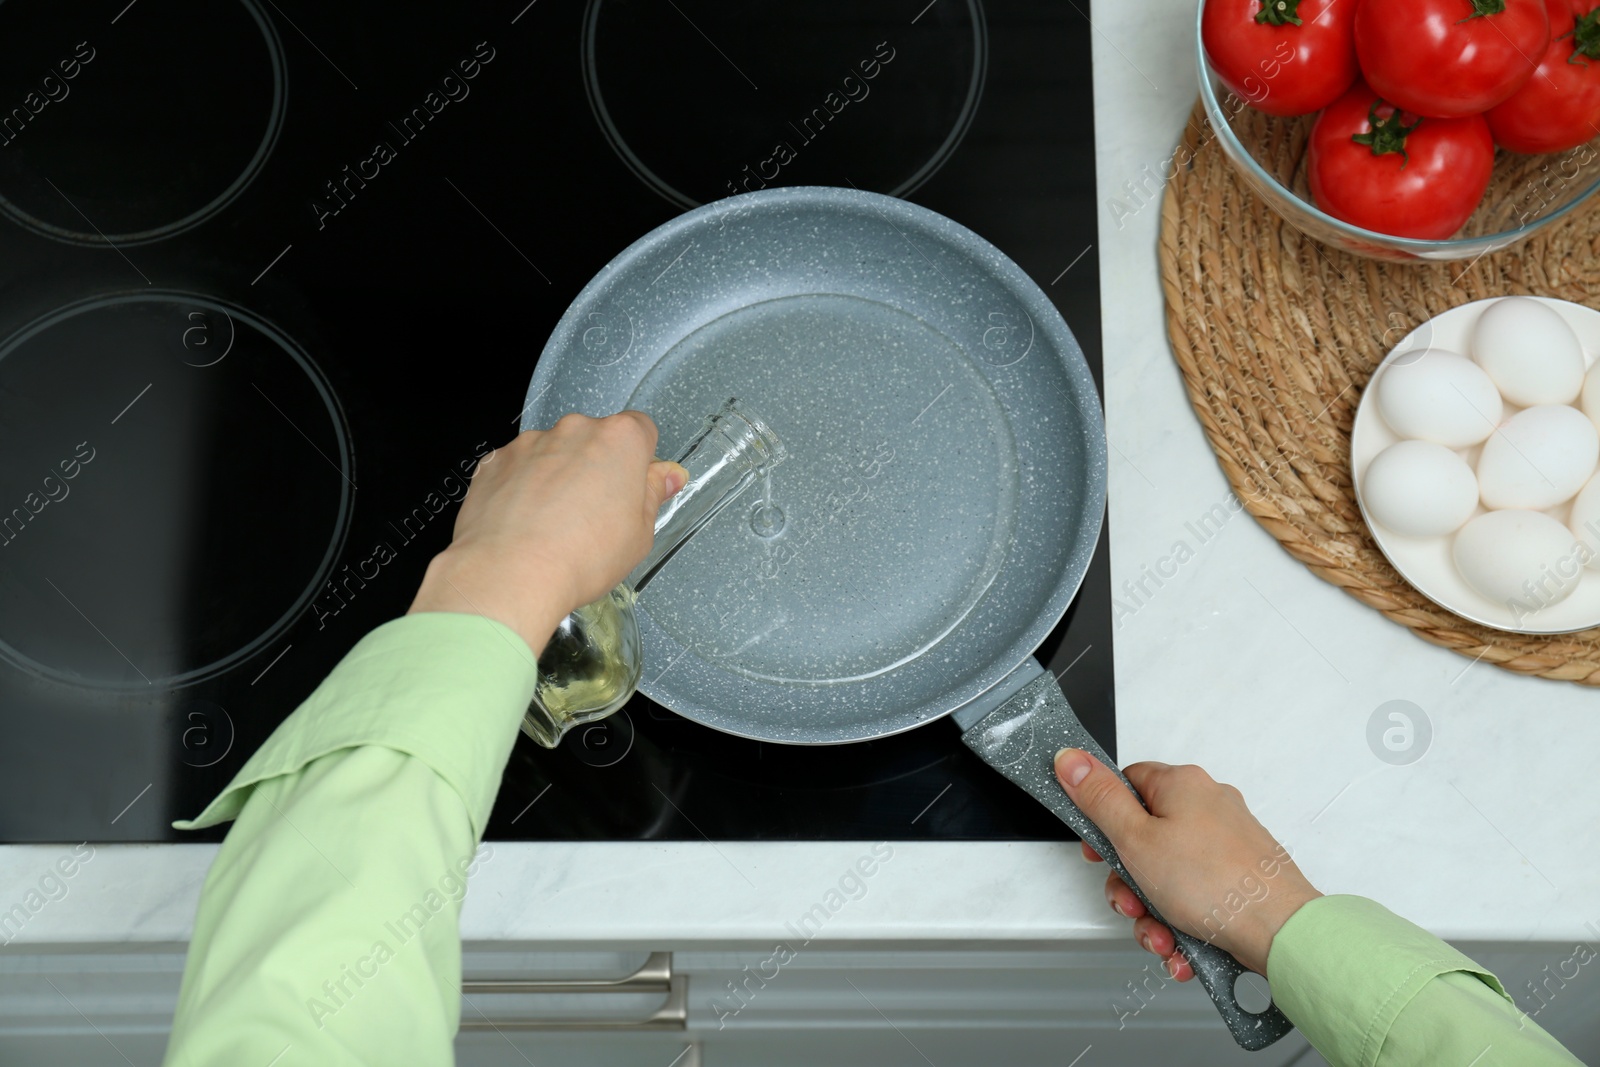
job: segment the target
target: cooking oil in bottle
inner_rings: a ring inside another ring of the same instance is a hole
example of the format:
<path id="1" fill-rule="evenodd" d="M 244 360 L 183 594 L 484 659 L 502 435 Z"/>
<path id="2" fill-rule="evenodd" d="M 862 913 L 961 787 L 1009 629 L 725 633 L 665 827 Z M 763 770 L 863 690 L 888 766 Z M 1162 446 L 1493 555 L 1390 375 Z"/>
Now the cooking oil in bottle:
<path id="1" fill-rule="evenodd" d="M 522 724 L 523 731 L 544 747 L 554 748 L 564 734 L 579 724 L 599 720 L 619 710 L 636 690 L 643 670 L 635 603 L 636 595 L 679 547 L 758 479 L 767 481 L 763 499 L 770 500 L 770 471 L 787 456 L 782 443 L 763 421 L 730 399 L 711 417 L 675 460 L 688 471 L 689 482 L 662 507 L 656 522 L 652 551 L 625 581 L 599 600 L 579 608 L 562 621 L 539 657 L 536 693 Z"/>
<path id="2" fill-rule="evenodd" d="M 582 723 L 605 717 L 621 707 L 636 689 L 641 658 L 632 590 L 625 584 L 614 588 L 608 595 L 577 610 L 563 620 L 539 659 L 536 705 L 525 718 L 523 729 L 543 745 L 553 748 L 565 732 Z"/>

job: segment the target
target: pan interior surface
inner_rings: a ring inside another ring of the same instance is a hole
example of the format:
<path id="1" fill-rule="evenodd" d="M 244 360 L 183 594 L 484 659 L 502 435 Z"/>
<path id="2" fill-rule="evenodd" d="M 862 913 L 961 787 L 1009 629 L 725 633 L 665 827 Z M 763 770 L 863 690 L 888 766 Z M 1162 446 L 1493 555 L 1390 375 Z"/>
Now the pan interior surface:
<path id="1" fill-rule="evenodd" d="M 789 459 L 683 548 L 642 593 L 640 605 L 657 627 L 702 664 L 769 683 L 791 686 L 837 685 L 876 677 L 929 653 L 974 610 L 1005 565 L 1013 539 L 1018 492 L 1016 439 L 995 390 L 959 345 L 920 319 L 889 305 L 848 295 L 816 293 L 764 301 L 722 315 L 674 344 L 644 378 L 627 405 L 657 416 L 664 442 L 685 438 L 694 428 L 689 412 L 712 411 L 723 397 L 736 396 L 769 424 L 789 448 Z"/>

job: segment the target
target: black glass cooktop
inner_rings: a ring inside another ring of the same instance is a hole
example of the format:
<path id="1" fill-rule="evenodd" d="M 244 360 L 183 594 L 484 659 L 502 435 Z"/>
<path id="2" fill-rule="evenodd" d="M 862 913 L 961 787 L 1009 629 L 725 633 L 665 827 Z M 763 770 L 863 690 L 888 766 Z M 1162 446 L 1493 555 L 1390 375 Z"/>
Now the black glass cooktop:
<path id="1" fill-rule="evenodd" d="M 782 6 L 728 0 L 511 0 L 403 10 L 379 3 L 310 4 L 301 0 L 9 0 L 0 7 L 0 709 L 0 840 L 172 841 L 169 820 L 195 814 L 365 631 L 403 612 L 431 555 L 448 543 L 460 468 L 512 435 L 536 356 L 567 303 L 609 258 L 662 221 L 707 200 L 778 184 L 848 184 L 913 199 L 976 230 L 1014 258 L 1056 302 L 1100 375 L 1089 24 L 1077 6 L 1052 0 L 817 0 Z M 1059 822 L 968 753 L 948 720 L 877 742 L 812 749 L 753 743 L 698 726 L 639 696 L 613 719 L 577 732 L 553 753 L 519 737 L 488 833 L 497 839 L 999 839 L 1070 837 Z M 1114 752 L 1109 569 L 1104 535 L 1077 603 L 1038 651 L 1095 735 Z"/>

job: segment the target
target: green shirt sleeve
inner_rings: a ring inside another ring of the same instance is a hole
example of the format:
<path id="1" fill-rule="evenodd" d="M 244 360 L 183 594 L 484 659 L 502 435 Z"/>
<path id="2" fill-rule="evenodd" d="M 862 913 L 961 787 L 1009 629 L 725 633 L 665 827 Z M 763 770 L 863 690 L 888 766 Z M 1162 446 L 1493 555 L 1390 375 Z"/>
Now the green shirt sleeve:
<path id="1" fill-rule="evenodd" d="M 1333 1067 L 1395 1067 L 1425 1063 L 1481 1067 L 1569 1067 L 1582 1064 L 1516 1006 L 1495 976 L 1437 937 L 1362 896 L 1320 897 L 1302 906 L 1276 934 L 1269 953 L 1267 977 L 1276 1003 Z"/>
<path id="2" fill-rule="evenodd" d="M 450 1064 L 460 1008 L 459 910 L 469 876 L 494 859 L 491 845 L 478 845 L 537 675 L 532 649 L 512 629 L 476 615 L 422 613 L 388 622 L 361 640 L 307 700 L 275 731 L 223 792 L 196 819 L 174 825 L 193 829 L 235 819 L 202 890 L 165 1064 L 172 1065 Z"/>

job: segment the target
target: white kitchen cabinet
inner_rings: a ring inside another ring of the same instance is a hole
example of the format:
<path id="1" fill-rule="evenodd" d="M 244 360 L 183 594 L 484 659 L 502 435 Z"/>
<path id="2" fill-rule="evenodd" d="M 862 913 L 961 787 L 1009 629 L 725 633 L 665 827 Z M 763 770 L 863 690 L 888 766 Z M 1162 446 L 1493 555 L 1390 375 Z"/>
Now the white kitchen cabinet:
<path id="1" fill-rule="evenodd" d="M 1239 1051 L 1223 1031 L 1209 1000 L 1160 977 L 1148 960 L 1120 946 L 1047 951 L 935 949 L 827 950 L 796 946 L 792 955 L 770 945 L 744 952 L 683 951 L 672 954 L 670 971 L 687 997 L 682 1029 L 664 1033 L 626 1033 L 600 1028 L 645 1018 L 669 997 L 663 991 L 628 1010 L 617 993 L 472 997 L 480 1029 L 457 1042 L 462 1067 L 516 1064 L 522 1055 L 538 1064 L 667 1064 L 744 1065 L 774 1067 L 926 1065 L 995 1064 L 1149 1064 L 1182 1047 L 1187 1064 L 1263 1063 Z M 467 955 L 468 974 L 524 978 L 529 954 L 502 950 Z M 594 1019 L 597 1027 L 586 1035 L 522 1030 L 535 1010 L 546 1020 Z M 1277 1064 L 1305 1045 L 1295 1037 L 1263 1062 Z M 543 959 L 537 973 L 547 982 L 555 970 Z M 574 955 L 575 976 L 593 973 Z"/>
<path id="2" fill-rule="evenodd" d="M 1237 1050 L 1198 984 L 1159 983 L 1151 958 L 1120 943 L 1088 941 L 1070 947 L 1032 950 L 912 945 L 893 949 L 800 947 L 794 957 L 777 966 L 771 944 L 726 951 L 682 950 L 670 954 L 671 977 L 653 975 L 665 991 L 591 991 L 509 995 L 472 993 L 463 1003 L 464 1030 L 455 1042 L 461 1067 L 744 1067 L 992 1067 L 1107 1067 L 1179 1062 L 1189 1067 L 1315 1067 L 1323 1062 L 1296 1033 L 1259 1055 Z M 158 1064 L 169 1028 L 184 960 L 181 944 L 133 947 L 81 946 L 0 952 L 0 1063 L 33 1065 Z M 493 944 L 467 947 L 463 959 L 465 978 L 558 981 L 563 985 L 612 980 L 634 973 L 650 954 L 641 950 L 569 951 Z M 1537 1019 L 1582 1058 L 1600 1061 L 1600 978 L 1585 969 L 1551 996 Z M 1498 973 L 1523 1002 L 1526 982 L 1538 980 L 1570 954 L 1571 945 L 1536 943 L 1461 946 Z M 535 1016 L 565 1026 L 557 1031 L 518 1029 Z M 641 1031 L 616 1028 L 654 1016 L 665 1028 Z M 744 983 L 743 1005 L 735 1012 L 717 1010 L 740 1003 L 727 991 L 729 982 Z M 682 1011 L 661 1014 L 676 979 Z"/>
<path id="3" fill-rule="evenodd" d="M 1111 1067 L 1180 1062 L 1188 1067 L 1231 1067 L 1237 1065 L 1315 1067 L 1326 1062 L 1296 1032 L 1259 1055 L 1237 1049 L 1198 983 L 1162 982 L 1153 958 L 1119 944 L 1091 943 L 1058 950 L 985 950 L 915 947 L 896 950 L 801 948 L 786 964 L 770 944 L 742 952 L 679 951 L 673 954 L 672 973 L 689 979 L 686 1027 L 677 1035 L 592 1032 L 584 1037 L 507 1032 L 493 1041 L 458 1041 L 462 1067 L 517 1064 L 519 1051 L 536 1063 L 650 1064 L 663 1067 L 681 1055 L 680 1067 L 697 1061 L 707 1067 L 928 1067 L 1031 1067 Z M 1600 983 L 1599 979 L 1584 986 L 1574 980 L 1541 1013 L 1538 1020 L 1586 1059 L 1600 1054 Z M 1538 976 L 1545 965 L 1566 958 L 1570 945 L 1466 946 L 1466 950 L 1496 970 L 1511 988 Z M 500 950 L 497 959 L 469 955 L 469 964 L 513 974 L 519 952 Z M 728 989 L 731 982 L 745 990 L 741 1003 Z"/>

